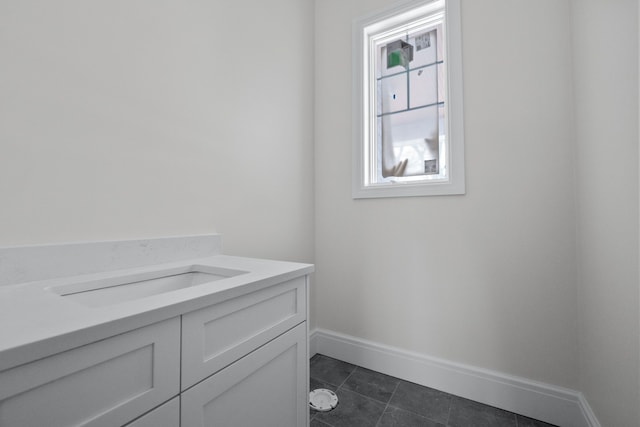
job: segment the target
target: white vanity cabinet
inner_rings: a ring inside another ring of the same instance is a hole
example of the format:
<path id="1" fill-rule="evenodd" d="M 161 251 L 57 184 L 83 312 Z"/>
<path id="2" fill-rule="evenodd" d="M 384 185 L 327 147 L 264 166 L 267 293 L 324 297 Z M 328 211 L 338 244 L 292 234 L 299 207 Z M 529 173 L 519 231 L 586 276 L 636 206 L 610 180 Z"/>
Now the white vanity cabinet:
<path id="1" fill-rule="evenodd" d="M 228 297 L 211 295 L 212 304 L 202 308 L 174 311 L 171 318 L 28 363 L 0 371 L 0 427 L 212 427 L 306 427 L 308 423 L 307 276 L 300 276 L 274 285 L 254 286 L 251 291 L 227 292 Z"/>
<path id="2" fill-rule="evenodd" d="M 270 427 L 302 427 L 307 425 L 308 371 L 306 309 L 306 277 L 301 277 L 211 306 L 182 316 L 182 390 L 181 427 L 206 427 L 210 426 L 229 427 L 243 426 Z"/>
<path id="3" fill-rule="evenodd" d="M 290 329 L 306 320 L 306 277 L 301 277 L 224 301 L 184 315 L 182 319 L 182 391 L 216 372 Z"/>
<path id="4" fill-rule="evenodd" d="M 149 411 L 177 395 L 179 391 L 180 318 L 173 318 L 164 321 L 0 372 L 0 427 L 67 427 L 71 426 L 104 427 L 121 426 Z"/>
<path id="5" fill-rule="evenodd" d="M 306 324 L 302 323 L 207 379 L 184 392 L 182 398 L 181 427 L 208 427 L 212 426 L 227 427 L 249 426 L 262 427 L 300 427 L 307 426 L 308 408 L 307 404 L 308 392 Z"/>

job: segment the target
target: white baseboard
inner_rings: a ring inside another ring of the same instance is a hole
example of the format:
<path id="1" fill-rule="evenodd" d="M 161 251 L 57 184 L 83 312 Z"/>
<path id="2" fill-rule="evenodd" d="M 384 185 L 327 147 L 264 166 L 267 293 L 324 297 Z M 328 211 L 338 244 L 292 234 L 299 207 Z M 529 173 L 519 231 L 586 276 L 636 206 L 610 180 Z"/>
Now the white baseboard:
<path id="1" fill-rule="evenodd" d="M 516 413 L 563 427 L 601 427 L 583 395 L 577 391 L 493 371 L 407 351 L 335 332 L 316 328 L 310 335 L 310 356 L 318 353 L 399 378 Z"/>
<path id="2" fill-rule="evenodd" d="M 588 403 L 583 393 L 579 393 L 579 403 L 584 417 L 586 421 L 585 426 L 594 427 L 602 427 L 598 420 L 589 404 Z"/>

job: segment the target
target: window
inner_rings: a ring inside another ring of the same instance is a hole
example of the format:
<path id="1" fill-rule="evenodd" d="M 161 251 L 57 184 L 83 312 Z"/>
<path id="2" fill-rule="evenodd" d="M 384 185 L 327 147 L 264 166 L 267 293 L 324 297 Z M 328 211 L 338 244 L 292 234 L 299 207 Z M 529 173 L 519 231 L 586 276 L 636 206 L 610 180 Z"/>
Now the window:
<path id="1" fill-rule="evenodd" d="M 353 198 L 464 194 L 464 150 L 463 139 L 461 49 L 459 0 L 422 0 L 406 4 L 356 21 L 354 27 L 354 155 Z"/>

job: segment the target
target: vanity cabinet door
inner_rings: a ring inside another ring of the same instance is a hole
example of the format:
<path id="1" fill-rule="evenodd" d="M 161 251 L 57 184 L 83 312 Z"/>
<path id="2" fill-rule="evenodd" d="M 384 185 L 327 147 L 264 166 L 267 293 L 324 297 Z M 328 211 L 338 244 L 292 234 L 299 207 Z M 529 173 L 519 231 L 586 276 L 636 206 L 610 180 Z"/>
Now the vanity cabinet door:
<path id="1" fill-rule="evenodd" d="M 179 394 L 180 318 L 174 318 L 67 351 L 30 363 L 0 372 L 0 427 L 44 426 L 49 427 L 107 427 L 122 426 Z"/>
<path id="2" fill-rule="evenodd" d="M 126 425 L 126 427 L 180 427 L 180 397 L 175 397 L 175 398 L 159 407 L 147 414 L 131 423 Z"/>
<path id="3" fill-rule="evenodd" d="M 306 333 L 306 322 L 287 332 L 183 393 L 181 401 L 181 427 L 304 427 L 308 425 L 308 366 Z"/>
<path id="4" fill-rule="evenodd" d="M 182 326 L 182 391 L 220 370 L 293 327 L 306 320 L 306 277 L 301 277 L 235 298 L 183 315 Z"/>

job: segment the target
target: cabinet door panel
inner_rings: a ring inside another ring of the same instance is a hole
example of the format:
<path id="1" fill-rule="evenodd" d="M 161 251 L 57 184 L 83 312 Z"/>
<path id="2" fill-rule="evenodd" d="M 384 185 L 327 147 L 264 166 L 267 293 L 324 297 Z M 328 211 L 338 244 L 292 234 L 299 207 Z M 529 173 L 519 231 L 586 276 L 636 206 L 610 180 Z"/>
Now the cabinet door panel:
<path id="1" fill-rule="evenodd" d="M 53 427 L 81 426 L 88 427 L 110 427 L 123 425 L 179 393 L 179 346 L 180 323 L 179 318 L 174 318 L 17 367 L 0 373 L 0 425 L 4 427 L 42 426 Z"/>
<path id="2" fill-rule="evenodd" d="M 306 333 L 306 323 L 303 323 L 263 346 L 221 371 L 193 387 L 182 394 L 181 427 L 305 427 L 308 422 L 307 402 L 308 398 L 308 367 Z"/>
<path id="3" fill-rule="evenodd" d="M 306 319 L 306 311 L 305 276 L 296 279 L 210 306 L 187 314 L 183 316 L 182 331 L 182 391 L 221 369 Z"/>

